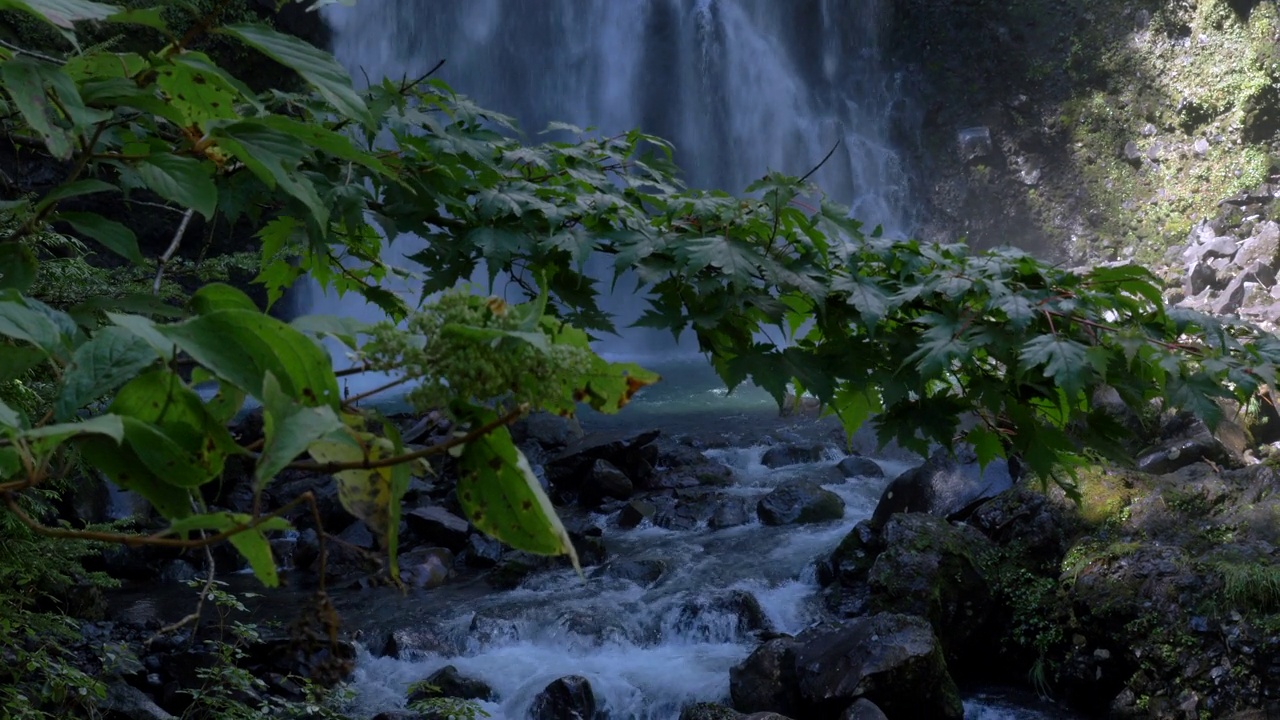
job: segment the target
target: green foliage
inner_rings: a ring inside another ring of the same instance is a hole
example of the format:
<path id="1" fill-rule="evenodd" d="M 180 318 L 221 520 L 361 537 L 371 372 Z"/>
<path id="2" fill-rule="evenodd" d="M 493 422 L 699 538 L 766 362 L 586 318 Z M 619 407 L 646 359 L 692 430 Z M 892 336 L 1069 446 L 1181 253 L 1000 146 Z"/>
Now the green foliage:
<path id="1" fill-rule="evenodd" d="M 1228 608 L 1254 614 L 1273 612 L 1280 610 L 1280 567 L 1266 562 L 1244 562 L 1222 561 L 1214 564 L 1212 569 L 1221 576 L 1223 583 L 1223 599 Z"/>
<path id="2" fill-rule="evenodd" d="M 37 370 L 53 380 L 54 414 L 48 418 L 24 406 L 0 406 L 0 495 L 38 488 L 52 459 L 75 449 L 116 483 L 146 496 L 182 538 L 195 528 L 232 541 L 266 583 L 275 581 L 266 533 L 281 526 L 273 515 L 210 515 L 196 490 L 218 477 L 230 457 L 250 458 L 258 493 L 286 466 L 332 473 L 345 508 L 368 523 L 394 554 L 398 507 L 413 461 L 448 450 L 461 456 L 463 505 L 481 528 L 536 552 L 573 554 L 555 514 L 502 426 L 530 408 L 571 414 L 580 402 L 612 413 L 656 377 L 633 365 L 609 363 L 592 353 L 586 330 L 612 331 L 587 260 L 611 260 L 616 282 L 637 280 L 650 305 L 638 324 L 692 333 L 730 388 L 751 380 L 783 403 L 789 392 L 812 393 L 852 431 L 869 419 L 881 439 L 918 450 L 970 441 L 984 461 L 1017 454 L 1041 478 L 1058 477 L 1082 461 L 1081 445 L 1114 452 L 1122 429 L 1090 401 L 1106 385 L 1136 408 L 1157 397 L 1217 422 L 1219 397 L 1246 399 L 1274 377 L 1280 342 L 1251 328 L 1164 308 L 1156 279 L 1139 267 L 1102 267 L 1076 275 L 1009 249 L 975 255 L 962 245 L 932 245 L 869 233 L 801 180 L 771 172 L 738 196 L 682 188 L 663 140 L 634 131 L 602 139 L 583 129 L 553 124 L 549 140 L 534 145 L 518 138 L 509 119 L 477 107 L 436 80 L 384 80 L 358 91 L 329 54 L 261 24 L 220 24 L 213 14 L 152 53 L 89 48 L 60 63 L 1 51 L 0 74 L 10 114 L 0 119 L 0 134 L 66 162 L 60 183 L 39 196 L 7 199 L 0 243 L 6 288 L 0 291 L 0 366 Z M 304 272 L 340 294 L 354 292 L 406 323 L 403 330 L 319 321 L 287 326 L 229 287 L 203 286 L 178 307 L 117 297 L 64 311 L 23 293 L 47 281 L 35 250 L 48 223 L 65 223 L 85 242 L 123 257 L 159 283 L 169 264 L 142 257 L 132 230 L 93 213 L 62 208 L 64 199 L 150 191 L 179 214 L 260 227 L 260 282 L 273 301 Z M 342 396 L 320 337 L 339 337 L 361 362 L 417 383 L 412 400 L 449 411 L 460 434 L 433 447 L 409 453 L 378 418 Z M 307 90 L 258 92 L 191 44 L 207 32 L 237 39 L 299 74 Z M 75 38 L 77 17 L 171 32 L 163 12 L 123 11 L 83 0 L 7 0 Z M 417 310 L 382 284 L 407 273 L 383 259 L 383 237 L 404 233 L 427 239 L 412 259 L 427 267 Z M 246 395 L 264 404 L 265 435 L 261 446 L 240 446 L 225 428 Z M 455 290 L 484 265 L 493 283 L 501 272 L 532 299 L 519 305 Z M 216 383 L 219 395 L 207 400 L 191 387 L 200 380 Z M 773 325 L 783 332 L 780 345 L 758 340 Z"/>
<path id="3" fill-rule="evenodd" d="M 443 720 L 475 720 L 492 717 L 474 701 L 448 697 L 440 697 L 440 688 L 423 681 L 409 685 L 409 695 L 424 694 L 429 696 L 409 703 L 408 710 L 430 717 L 437 717 Z"/>

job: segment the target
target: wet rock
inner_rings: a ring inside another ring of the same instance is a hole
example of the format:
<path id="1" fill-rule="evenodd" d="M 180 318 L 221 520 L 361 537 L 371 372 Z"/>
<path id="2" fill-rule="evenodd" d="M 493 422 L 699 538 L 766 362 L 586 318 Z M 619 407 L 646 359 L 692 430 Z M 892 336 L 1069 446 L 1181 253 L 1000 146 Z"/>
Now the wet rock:
<path id="1" fill-rule="evenodd" d="M 494 694 L 490 686 L 482 681 L 462 675 L 453 665 L 447 665 L 428 676 L 419 685 L 428 686 L 433 689 L 423 687 L 410 693 L 407 699 L 409 704 L 425 699 L 436 698 L 456 698 L 468 700 L 493 700 Z"/>
<path id="2" fill-rule="evenodd" d="M 942 518 L 920 514 L 900 514 L 891 518 L 882 530 L 884 549 L 876 558 L 867 575 L 871 612 L 898 612 L 922 617 L 929 621 L 941 643 L 949 663 L 963 670 L 965 660 L 989 654 L 993 618 L 994 598 L 979 558 L 990 554 L 995 547 L 983 534 L 966 525 L 953 525 Z"/>
<path id="3" fill-rule="evenodd" d="M 428 506 L 415 508 L 405 513 L 404 517 L 410 530 L 423 542 L 447 548 L 455 552 L 459 552 L 466 548 L 470 529 L 469 523 L 440 506 Z"/>
<path id="4" fill-rule="evenodd" d="M 691 600 L 684 605 L 675 623 L 685 634 L 709 640 L 729 641 L 749 632 L 772 632 L 772 624 L 755 596 L 744 590 L 729 590 Z"/>
<path id="5" fill-rule="evenodd" d="M 628 476 L 607 460 L 597 459 L 589 468 L 589 477 L 582 485 L 579 495 L 580 502 L 587 507 L 595 507 L 608 498 L 625 500 L 631 497 L 634 491 L 634 485 Z"/>
<path id="6" fill-rule="evenodd" d="M 190 563 L 182 559 L 174 559 L 164 563 L 160 568 L 157 580 L 162 583 L 169 584 L 184 584 L 198 577 L 199 571 Z"/>
<path id="7" fill-rule="evenodd" d="M 940 449 L 923 464 L 902 474 L 887 486 L 872 516 L 873 524 L 882 525 L 892 514 L 902 512 L 925 513 L 943 517 L 950 517 L 971 507 L 977 502 L 988 499 L 1013 486 L 1019 474 L 1017 466 L 999 458 L 992 460 L 985 468 L 981 468 L 970 448 L 959 448 L 954 455 Z"/>
<path id="8" fill-rule="evenodd" d="M 839 520 L 843 518 L 845 507 L 844 501 L 833 492 L 822 487 L 818 483 L 807 480 L 792 480 L 784 483 L 761 499 L 757 506 L 757 512 L 762 523 L 769 525 L 803 524 Z"/>
<path id="9" fill-rule="evenodd" d="M 397 660 L 419 660 L 428 655 L 439 655 L 450 656 L 457 655 L 463 650 L 442 626 L 431 624 L 418 624 L 410 628 L 404 628 L 390 632 L 379 654 L 384 657 L 393 657 Z"/>
<path id="10" fill-rule="evenodd" d="M 530 575 L 551 566 L 550 558 L 521 551 L 507 554 L 499 564 L 486 575 L 486 581 L 493 587 L 497 589 L 513 589 L 517 587 Z"/>
<path id="11" fill-rule="evenodd" d="M 862 520 L 857 523 L 841 542 L 826 561 L 819 565 L 819 580 L 824 586 L 836 582 L 850 587 L 863 583 L 876 558 L 884 548 L 883 538 L 879 529 L 872 525 L 869 520 Z"/>
<path id="12" fill-rule="evenodd" d="M 376 540 L 366 524 L 362 520 L 357 520 L 351 523 L 342 531 L 336 537 L 349 545 L 368 550 L 373 549 L 376 544 Z"/>
<path id="13" fill-rule="evenodd" d="M 982 504 L 966 522 L 1001 547 L 1016 545 L 1020 559 L 1034 566 L 1058 566 L 1067 549 L 1068 520 L 1061 504 L 1052 502 L 1044 493 L 1021 487 L 1015 487 Z"/>
<path id="14" fill-rule="evenodd" d="M 859 477 L 876 479 L 884 477 L 884 472 L 880 465 L 869 458 L 857 455 L 853 455 L 845 458 L 836 465 L 837 469 L 846 477 Z"/>
<path id="15" fill-rule="evenodd" d="M 836 716 L 861 698 L 867 698 L 893 717 L 923 717 L 960 720 L 963 710 L 956 687 L 947 669 L 940 645 L 927 622 L 921 618 L 899 614 L 883 613 L 875 616 L 850 620 L 834 626 L 821 626 L 806 631 L 798 637 L 794 657 L 797 688 L 808 717 Z"/>
<path id="16" fill-rule="evenodd" d="M 795 657 L 798 641 L 790 636 L 767 641 L 755 649 L 750 656 L 730 670 L 730 693 L 734 709 L 748 713 L 766 711 L 780 712 L 795 715 L 800 709 L 800 697 L 796 674 Z"/>
<path id="17" fill-rule="evenodd" d="M 657 512 L 658 508 L 654 503 L 643 500 L 634 500 L 626 504 L 619 512 L 618 519 L 619 526 L 625 529 L 630 529 L 636 527 L 646 520 L 651 520 Z"/>
<path id="18" fill-rule="evenodd" d="M 1208 430 L 1204 429 L 1188 437 L 1181 437 L 1168 440 L 1139 456 L 1136 462 L 1137 469 L 1154 474 L 1161 474 L 1173 472 L 1181 468 L 1206 460 L 1230 467 L 1240 466 L 1241 462 Z"/>
<path id="19" fill-rule="evenodd" d="M 121 680 L 115 680 L 108 683 L 106 689 L 106 697 L 102 700 L 100 709 L 107 720 L 174 720 L 174 716 L 164 710 L 147 694 Z"/>
<path id="20" fill-rule="evenodd" d="M 610 434 L 606 433 L 590 435 L 571 445 L 558 455 L 547 462 L 544 467 L 548 482 L 561 495 L 577 495 L 591 476 L 591 469 L 597 460 L 605 460 L 618 469 L 638 487 L 647 488 L 647 483 L 654 475 L 654 468 L 658 463 L 659 449 L 655 442 L 660 436 L 660 431 L 655 430 L 641 433 Z"/>
<path id="21" fill-rule="evenodd" d="M 531 441 L 548 450 L 561 450 L 583 437 L 583 432 L 579 423 L 574 419 L 564 418 L 554 414 L 545 412 L 535 412 L 511 425 L 511 433 L 514 441 L 518 444 Z"/>
<path id="22" fill-rule="evenodd" d="M 699 702 L 683 708 L 678 720 L 738 720 L 743 717 L 739 712 L 719 704 Z"/>
<path id="23" fill-rule="evenodd" d="M 496 566 L 501 559 L 505 550 L 503 545 L 499 541 L 479 533 L 474 533 L 468 537 L 462 555 L 462 563 L 468 567 L 480 569 L 487 569 Z"/>
<path id="24" fill-rule="evenodd" d="M 453 576 L 454 554 L 446 548 L 416 548 L 400 555 L 398 559 L 401 579 L 407 586 L 430 589 L 444 584 Z"/>
<path id="25" fill-rule="evenodd" d="M 597 716 L 597 708 L 594 693 L 588 680 L 580 676 L 565 676 L 554 681 L 535 697 L 529 713 L 532 720 L 595 720 Z"/>
<path id="26" fill-rule="evenodd" d="M 983 126 L 963 128 L 957 132 L 957 138 L 958 151 L 963 162 L 967 162 L 987 156 L 992 152 L 993 146 L 990 128 Z"/>
<path id="27" fill-rule="evenodd" d="M 888 720 L 887 716 L 883 713 L 879 707 L 865 698 L 861 698 L 852 705 L 841 714 L 840 720 Z"/>
<path id="28" fill-rule="evenodd" d="M 665 560 L 657 559 L 618 559 L 609 562 L 595 570 L 590 576 L 595 577 L 606 577 L 627 580 L 643 587 L 651 586 L 657 582 L 667 570 L 668 564 Z"/>
<path id="29" fill-rule="evenodd" d="M 750 521 L 751 513 L 749 502 L 745 497 L 730 496 L 723 499 L 716 508 L 708 522 L 708 526 L 713 529 L 722 529 L 744 525 Z"/>
<path id="30" fill-rule="evenodd" d="M 795 464 L 821 462 L 826 456 L 829 446 L 822 443 L 788 443 L 771 447 L 765 451 L 761 459 L 763 465 L 770 468 L 777 468 Z"/>

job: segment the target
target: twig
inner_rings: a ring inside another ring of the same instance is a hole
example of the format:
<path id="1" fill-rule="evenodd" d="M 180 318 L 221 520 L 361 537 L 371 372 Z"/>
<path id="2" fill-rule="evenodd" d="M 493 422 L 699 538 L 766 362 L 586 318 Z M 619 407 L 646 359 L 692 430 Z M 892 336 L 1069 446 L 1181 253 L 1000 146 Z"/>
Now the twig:
<path id="1" fill-rule="evenodd" d="M 393 388 L 410 381 L 412 378 L 406 376 L 390 381 L 372 389 L 346 398 L 343 402 L 344 405 L 352 405 L 380 393 Z"/>
<path id="2" fill-rule="evenodd" d="M 203 606 L 212 589 L 215 582 L 215 562 L 210 545 L 205 545 L 204 549 L 207 567 L 207 579 L 199 594 L 195 608 L 192 613 L 156 631 L 144 644 L 148 646 L 162 636 L 175 632 L 187 625 L 193 623 L 198 624 L 202 614 Z M 200 531 L 201 537 L 205 536 L 204 531 Z"/>
<path id="3" fill-rule="evenodd" d="M 194 213 L 194 209 L 188 209 L 185 213 L 179 226 L 170 244 L 163 254 L 157 260 L 157 270 L 153 285 L 153 295 L 159 296 L 163 274 L 166 266 L 176 252 Z"/>
<path id="4" fill-rule="evenodd" d="M 177 213 L 183 213 L 184 211 L 180 208 L 160 203 L 126 198 L 124 201 L 130 204 L 145 206 L 167 210 Z"/>
<path id="5" fill-rule="evenodd" d="M 822 160 L 809 171 L 802 176 L 797 181 L 797 185 L 802 184 L 822 167 L 833 155 L 836 150 L 840 145 L 841 142 L 838 138 L 837 140 L 831 149 Z"/>
<path id="6" fill-rule="evenodd" d="M 65 60 L 57 58 L 24 48 L 0 39 L 0 45 L 20 54 L 27 55 L 43 61 L 59 65 L 65 64 Z"/>

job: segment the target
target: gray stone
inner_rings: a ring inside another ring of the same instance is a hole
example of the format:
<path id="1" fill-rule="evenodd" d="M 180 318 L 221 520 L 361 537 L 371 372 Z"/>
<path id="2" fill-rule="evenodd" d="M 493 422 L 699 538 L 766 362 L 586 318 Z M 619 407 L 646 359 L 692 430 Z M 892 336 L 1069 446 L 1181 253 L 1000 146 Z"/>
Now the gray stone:
<path id="1" fill-rule="evenodd" d="M 624 500 L 630 498 L 634 491 L 634 485 L 632 481 L 624 472 L 607 460 L 598 459 L 590 466 L 589 477 L 583 484 L 580 491 L 579 499 L 584 506 L 591 507 L 597 506 L 603 501 L 610 498 Z"/>
<path id="2" fill-rule="evenodd" d="M 1218 297 L 1210 303 L 1209 311 L 1216 315 L 1228 315 L 1236 313 L 1243 304 L 1245 296 L 1245 279 L 1243 275 L 1236 277 Z"/>
<path id="3" fill-rule="evenodd" d="M 590 576 L 594 577 L 603 577 L 616 578 L 630 581 L 645 587 L 655 584 L 667 570 L 667 561 L 659 559 L 618 559 L 610 562 L 596 569 Z"/>
<path id="4" fill-rule="evenodd" d="M 795 653 L 799 644 L 796 639 L 789 637 L 771 639 L 758 647 L 745 660 L 730 669 L 730 693 L 734 709 L 747 713 L 769 711 L 797 714 L 800 709 L 800 700 L 795 669 Z"/>
<path id="5" fill-rule="evenodd" d="M 401 579 L 406 585 L 422 588 L 433 588 L 444 584 L 453 574 L 454 555 L 448 548 L 431 547 L 429 548 L 416 548 L 400 555 L 398 559 Z"/>
<path id="6" fill-rule="evenodd" d="M 760 500 L 757 506 L 757 513 L 763 523 L 769 525 L 802 524 L 839 520 L 843 518 L 845 506 L 844 502 L 839 496 L 815 482 L 807 480 L 793 480 L 784 483 Z"/>
<path id="7" fill-rule="evenodd" d="M 560 678 L 551 683 L 534 698 L 529 717 L 533 720 L 595 720 L 597 716 L 597 705 L 591 685 L 586 678 L 574 675 Z"/>
<path id="8" fill-rule="evenodd" d="M 708 526 L 712 529 L 721 529 L 740 526 L 750 522 L 750 510 L 747 499 L 735 496 L 728 496 L 722 500 L 715 510 L 708 522 Z"/>
<path id="9" fill-rule="evenodd" d="M 870 701 L 864 698 L 860 698 L 852 705 L 840 716 L 840 720 L 888 720 L 887 717 L 879 707 Z"/>
<path id="10" fill-rule="evenodd" d="M 628 529 L 636 527 L 647 519 L 652 520 L 658 509 L 654 503 L 642 500 L 635 500 L 630 502 L 619 511 L 618 520 L 619 526 Z"/>
<path id="11" fill-rule="evenodd" d="M 887 486 L 872 516 L 872 523 L 880 527 L 893 514 L 899 512 L 918 512 L 947 517 L 965 510 L 981 500 L 990 498 L 1012 487 L 1019 473 L 1018 468 L 999 458 L 992 460 L 984 469 L 980 466 L 971 450 L 967 448 L 958 448 L 954 456 L 941 448 L 923 464 L 904 473 Z"/>
<path id="12" fill-rule="evenodd" d="M 1240 247 L 1235 259 L 1236 264 L 1242 267 L 1249 267 L 1251 263 L 1257 262 L 1271 269 L 1274 274 L 1280 255 L 1280 225 L 1273 221 L 1266 221 L 1256 226 L 1250 237 L 1246 239 Z"/>
<path id="13" fill-rule="evenodd" d="M 828 446 L 822 443 L 788 443 L 774 446 L 765 451 L 761 459 L 763 465 L 770 468 L 777 468 L 796 464 L 820 462 L 824 459 Z"/>
<path id="14" fill-rule="evenodd" d="M 433 690 L 420 689 L 409 694 L 407 701 L 411 704 L 417 701 L 434 698 L 455 698 L 467 700 L 492 700 L 494 696 L 492 688 L 485 682 L 462 675 L 454 665 L 448 665 L 433 673 L 422 681 L 421 685 L 431 686 Z"/>
<path id="15" fill-rule="evenodd" d="M 456 552 L 463 550 L 466 546 L 470 529 L 469 522 L 438 506 L 429 506 L 416 508 L 406 513 L 405 518 L 409 528 L 418 538 L 425 542 L 444 547 Z"/>
<path id="16" fill-rule="evenodd" d="M 106 696 L 102 702 L 101 708 L 108 718 L 115 717 L 131 720 L 175 720 L 175 716 L 170 714 L 160 707 L 145 693 L 121 680 L 115 680 L 107 685 Z"/>
<path id="17" fill-rule="evenodd" d="M 738 720 L 742 717 L 741 713 L 719 704 L 700 702 L 683 708 L 678 720 Z"/>
<path id="18" fill-rule="evenodd" d="M 948 672 L 939 642 L 926 621 L 914 616 L 884 613 L 850 620 L 835 626 L 820 626 L 806 631 L 798 637 L 794 657 L 797 688 L 808 717 L 835 716 L 860 698 L 867 698 L 893 717 L 923 717 L 952 720 L 963 719 L 963 710 L 955 684 Z"/>
<path id="19" fill-rule="evenodd" d="M 1238 249 L 1235 239 L 1229 236 L 1223 235 L 1214 238 L 1194 248 L 1196 259 L 1209 259 L 1222 257 L 1229 258 L 1234 257 Z"/>
<path id="20" fill-rule="evenodd" d="M 1184 282 L 1184 292 L 1187 297 L 1195 296 L 1208 289 L 1220 286 L 1218 272 L 1212 265 L 1202 260 L 1192 262 Z"/>
<path id="21" fill-rule="evenodd" d="M 1209 142 L 1204 138 L 1198 138 L 1193 145 L 1193 150 L 1196 155 L 1203 158 L 1209 152 L 1210 146 Z"/>
<path id="22" fill-rule="evenodd" d="M 866 457 L 855 455 L 843 459 L 836 466 L 845 477 L 884 478 L 884 472 L 878 463 Z"/>
<path id="23" fill-rule="evenodd" d="M 957 142 L 961 159 L 966 162 L 989 155 L 992 151 L 993 146 L 990 128 L 983 126 L 960 129 L 957 134 Z"/>

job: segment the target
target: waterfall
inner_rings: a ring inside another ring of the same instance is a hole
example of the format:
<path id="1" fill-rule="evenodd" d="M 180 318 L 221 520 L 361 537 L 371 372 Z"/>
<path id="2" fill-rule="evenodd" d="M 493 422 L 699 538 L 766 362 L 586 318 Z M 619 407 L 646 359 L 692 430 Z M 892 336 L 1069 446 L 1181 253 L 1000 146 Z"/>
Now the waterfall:
<path id="1" fill-rule="evenodd" d="M 911 124 L 900 77 L 883 63 L 878 39 L 889 10 L 885 0 L 537 0 L 436 0 L 362 0 L 355 8 L 332 7 L 327 16 L 334 33 L 333 50 L 356 78 L 414 77 L 446 60 L 437 76 L 484 106 L 515 117 L 531 138 L 554 119 L 610 133 L 636 128 L 669 139 L 689 185 L 738 192 L 771 169 L 797 175 L 810 171 L 839 143 L 836 153 L 811 177 L 835 200 L 849 206 L 854 217 L 896 236 L 911 231 L 907 170 L 893 143 L 894 125 Z M 376 313 L 353 298 L 338 300 L 313 291 L 301 300 L 300 312 L 358 315 L 370 320 Z M 646 348 L 670 348 L 670 335 L 629 331 L 623 343 L 605 343 L 601 351 L 636 355 Z M 624 327 L 640 315 L 642 300 L 616 294 L 603 302 Z M 411 252 L 422 240 L 399 238 L 391 250 Z"/>

